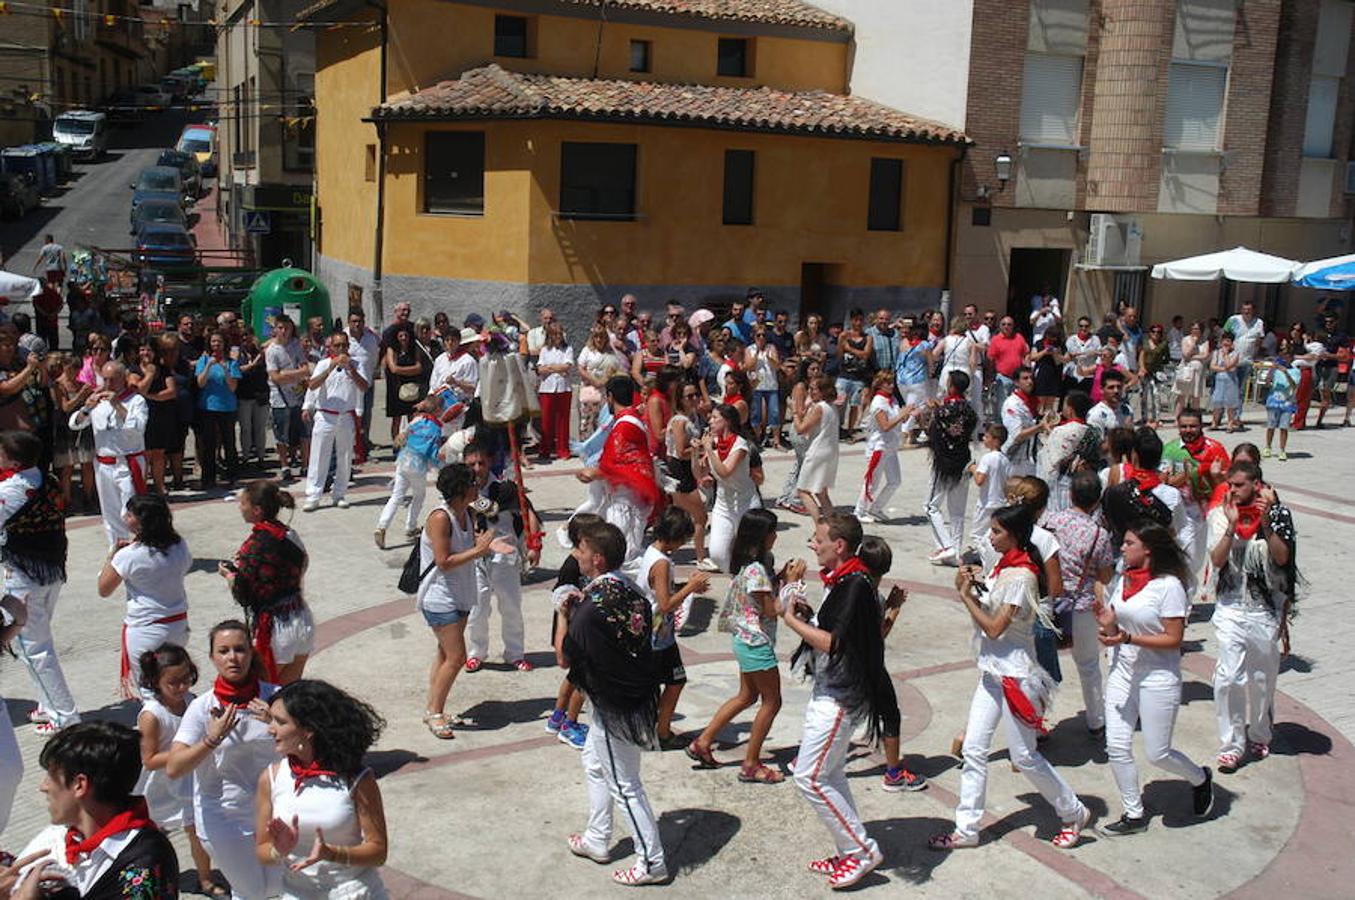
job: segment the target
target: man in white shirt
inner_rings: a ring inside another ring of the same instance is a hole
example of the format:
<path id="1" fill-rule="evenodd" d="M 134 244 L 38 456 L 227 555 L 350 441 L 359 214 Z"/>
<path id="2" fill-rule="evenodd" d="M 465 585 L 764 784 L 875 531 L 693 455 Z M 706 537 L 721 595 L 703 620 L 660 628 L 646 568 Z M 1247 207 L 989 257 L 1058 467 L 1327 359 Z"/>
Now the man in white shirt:
<path id="1" fill-rule="evenodd" d="M 460 342 L 447 350 L 435 360 L 430 380 L 431 390 L 436 391 L 447 385 L 460 403 L 468 403 L 477 393 L 479 382 L 479 362 L 475 351 L 483 341 L 483 336 L 471 328 L 462 328 L 460 334 Z M 464 418 L 464 412 L 444 422 L 444 434 L 448 436 L 461 429 Z"/>
<path id="2" fill-rule="evenodd" d="M 1097 429 L 1103 439 L 1111 429 L 1118 427 L 1126 427 L 1133 423 L 1133 412 L 1123 400 L 1126 379 L 1124 374 L 1116 369 L 1105 369 L 1102 375 L 1102 400 L 1093 406 L 1087 417 L 1087 424 Z"/>
<path id="3" fill-rule="evenodd" d="M 329 355 L 317 364 L 308 383 L 308 392 L 303 405 L 303 415 L 312 421 L 311 449 L 306 480 L 306 500 L 302 509 L 308 513 L 318 508 L 332 459 L 336 462 L 332 491 L 335 506 L 342 509 L 350 506 L 345 496 L 351 474 L 356 420 L 363 412 L 363 397 L 369 386 L 358 363 L 349 353 L 349 335 L 338 331 L 329 338 Z"/>
<path id="4" fill-rule="evenodd" d="M 101 370 L 105 388 L 92 393 L 83 406 L 70 415 L 69 427 L 73 432 L 91 426 L 94 430 L 96 486 L 106 534 L 110 547 L 120 540 L 132 540 L 132 535 L 122 517 L 127 501 L 132 495 L 146 493 L 146 467 L 144 434 L 148 417 L 148 406 L 142 394 L 128 388 L 126 368 L 120 362 L 110 361 Z"/>
<path id="5" fill-rule="evenodd" d="M 365 314 L 360 308 L 350 309 L 348 318 L 349 354 L 365 384 L 361 408 L 360 442 L 355 449 L 355 464 L 365 463 L 370 443 L 370 430 L 374 401 L 374 384 L 381 361 L 380 339 L 377 334 L 365 325 Z"/>
<path id="6" fill-rule="evenodd" d="M 1239 313 L 1227 318 L 1223 329 L 1233 335 L 1239 361 L 1236 370 L 1236 376 L 1240 387 L 1244 388 L 1251 376 L 1253 362 L 1260 354 L 1263 340 L 1265 336 L 1265 328 L 1263 320 L 1255 315 L 1254 303 L 1244 302 L 1241 306 Z"/>
<path id="7" fill-rule="evenodd" d="M 1023 365 L 1015 371 L 1013 380 L 1015 385 L 1013 393 L 1004 401 L 1001 411 L 1001 422 L 1007 430 L 1007 438 L 1002 447 L 1003 452 L 1011 462 L 1010 475 L 1015 476 L 1034 475 L 1040 443 L 1039 437 L 1048 431 L 1048 427 L 1037 414 L 1038 402 L 1034 395 L 1034 378 L 1032 368 Z"/>
<path id="8" fill-rule="evenodd" d="M 980 426 L 987 419 L 987 410 L 984 400 L 985 377 L 984 368 L 988 361 L 987 351 L 991 336 L 991 329 L 984 323 L 974 303 L 964 306 L 963 312 L 968 324 L 968 335 L 978 347 L 979 364 L 972 373 L 969 394 L 970 401 L 980 416 Z"/>
<path id="9" fill-rule="evenodd" d="M 1038 346 L 1042 340 L 1046 331 L 1055 324 L 1062 322 L 1062 315 L 1058 298 L 1054 296 L 1049 286 L 1045 286 L 1041 293 L 1032 297 L 1029 320 L 1032 330 L 1032 346 Z"/>

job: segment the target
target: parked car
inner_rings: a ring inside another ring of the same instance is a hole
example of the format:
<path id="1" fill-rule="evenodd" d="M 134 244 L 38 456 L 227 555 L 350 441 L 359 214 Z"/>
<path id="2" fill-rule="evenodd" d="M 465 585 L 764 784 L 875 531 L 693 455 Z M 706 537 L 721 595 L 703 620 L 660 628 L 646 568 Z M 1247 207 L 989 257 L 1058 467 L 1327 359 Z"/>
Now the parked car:
<path id="1" fill-rule="evenodd" d="M 138 205 L 132 213 L 131 232 L 134 236 L 145 226 L 151 224 L 172 224 L 188 229 L 187 215 L 179 202 L 171 200 L 147 200 Z"/>
<path id="2" fill-rule="evenodd" d="M 215 159 L 216 145 L 216 127 L 197 124 L 185 126 L 176 144 L 177 150 L 195 155 L 201 167 L 203 177 L 214 177 L 218 168 Z"/>
<path id="3" fill-rule="evenodd" d="M 195 155 L 171 149 L 161 151 L 156 163 L 157 166 L 173 167 L 178 169 L 187 195 L 194 200 L 202 195 L 202 177 L 200 165 Z"/>
<path id="4" fill-rule="evenodd" d="M 197 250 L 193 238 L 182 226 L 170 224 L 147 224 L 138 232 L 133 258 L 143 266 L 159 270 L 174 270 L 194 267 L 197 262 Z"/>
<path id="5" fill-rule="evenodd" d="M 107 149 L 109 126 L 107 115 L 103 112 L 84 110 L 71 110 L 58 115 L 53 124 L 53 137 L 56 142 L 67 147 L 74 156 L 86 158 L 98 158 L 103 156 Z"/>
<path id="6" fill-rule="evenodd" d="M 28 211 L 41 205 L 41 194 L 35 178 L 29 173 L 13 173 L 0 173 L 0 216 L 18 218 L 22 218 Z"/>
<path id="7" fill-rule="evenodd" d="M 185 80 L 176 76 L 166 75 L 159 82 L 161 89 L 171 97 L 171 101 L 176 103 L 186 101 L 189 96 L 189 86 Z"/>
<path id="8" fill-rule="evenodd" d="M 173 102 L 170 93 L 157 84 L 139 85 L 134 91 L 137 102 L 145 109 L 165 108 Z"/>
<path id="9" fill-rule="evenodd" d="M 178 203 L 185 209 L 189 203 L 185 196 L 179 169 L 165 166 L 153 166 L 142 170 L 137 179 L 130 187 L 134 191 L 131 204 L 130 220 L 134 221 L 138 206 L 145 201 L 162 200 Z"/>
<path id="10" fill-rule="evenodd" d="M 135 89 L 127 89 L 114 94 L 104 105 L 104 109 L 111 124 L 117 127 L 123 127 L 143 121 L 147 115 L 143 105 L 145 101 L 139 97 Z"/>

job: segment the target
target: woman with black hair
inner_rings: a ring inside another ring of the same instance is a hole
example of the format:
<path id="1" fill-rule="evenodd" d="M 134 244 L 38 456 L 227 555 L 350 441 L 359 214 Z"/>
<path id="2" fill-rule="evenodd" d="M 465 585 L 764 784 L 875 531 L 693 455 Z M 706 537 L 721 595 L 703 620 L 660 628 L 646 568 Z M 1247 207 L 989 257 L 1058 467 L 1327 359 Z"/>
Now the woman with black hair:
<path id="1" fill-rule="evenodd" d="M 255 856 L 255 821 L 253 800 L 260 776 L 278 757 L 267 725 L 271 717 L 269 703 L 278 687 L 259 678 L 259 662 L 251 646 L 249 630 L 244 622 L 228 619 L 216 625 L 209 634 L 210 659 L 217 674 L 212 690 L 194 699 L 185 712 L 171 746 L 165 769 L 171 779 L 193 777 L 194 820 L 202 843 L 230 885 L 232 900 L 251 900 L 275 895 L 277 886 Z"/>
<path id="2" fill-rule="evenodd" d="M 281 509 L 295 510 L 295 498 L 273 481 L 255 480 L 239 492 L 239 510 L 244 521 L 252 526 L 250 534 L 231 560 L 218 563 L 218 572 L 227 582 L 234 597 L 243 607 L 247 622 L 251 625 L 254 645 L 265 679 L 284 686 L 302 677 L 305 665 L 314 645 L 313 617 L 302 595 L 302 581 L 309 562 L 305 547 L 296 531 L 279 522 Z"/>
<path id="3" fill-rule="evenodd" d="M 761 748 L 781 707 L 780 673 L 775 648 L 777 618 L 781 611 L 777 602 L 778 581 L 772 552 L 777 536 L 777 516 L 768 510 L 751 509 L 741 518 L 730 549 L 729 570 L 733 576 L 720 618 L 733 634 L 732 646 L 740 671 L 739 692 L 720 707 L 701 734 L 687 745 L 686 754 L 702 768 L 718 768 L 719 764 L 710 751 L 721 730 L 746 709 L 761 701 L 749 734 L 738 780 L 751 783 L 780 783 L 784 776 L 761 762 Z M 780 575 L 793 582 L 803 577 L 805 565 L 802 560 L 793 560 Z"/>
<path id="4" fill-rule="evenodd" d="M 718 566 L 708 558 L 706 538 L 707 514 L 704 495 L 700 489 L 700 483 L 705 474 L 705 468 L 701 461 L 699 410 L 702 395 L 696 384 L 680 384 L 679 403 L 674 413 L 665 426 L 666 462 L 667 475 L 676 483 L 669 495 L 673 504 L 687 512 L 694 525 L 693 543 L 697 567 L 705 571 L 718 570 Z"/>
<path id="5" fill-rule="evenodd" d="M 1038 600 L 1046 591 L 1042 555 L 1030 539 L 1035 519 L 1029 507 L 1017 503 L 994 512 L 989 537 L 1000 558 L 984 580 L 979 580 L 977 567 L 962 566 L 956 578 L 957 593 L 974 623 L 980 679 L 972 701 L 964 738 L 960 798 L 953 831 L 930 838 L 929 847 L 943 851 L 977 846 L 985 802 L 989 751 L 999 721 L 1004 725 L 1012 762 L 1055 809 L 1063 825 L 1050 843 L 1064 850 L 1076 846 L 1091 814 L 1072 789 L 1036 748 L 1036 735 L 1048 731 L 1042 718 L 1053 688 L 1049 677 L 1035 661 L 1033 626 L 1039 615 Z"/>
<path id="6" fill-rule="evenodd" d="M 1193 787 L 1193 813 L 1206 816 L 1213 803 L 1212 773 L 1172 747 L 1174 726 L 1181 699 L 1180 649 L 1189 608 L 1186 587 L 1190 582 L 1189 565 L 1171 532 L 1160 524 L 1141 519 L 1126 529 L 1121 548 L 1124 571 L 1112 587 L 1107 602 L 1093 602 L 1101 645 L 1112 648 L 1105 692 L 1106 745 L 1110 766 L 1122 798 L 1123 813 L 1119 820 L 1100 829 L 1113 837 L 1143 832 L 1148 828 L 1132 746 L 1135 726 L 1141 726 L 1146 757 L 1157 767 L 1186 779 Z"/>
<path id="7" fill-rule="evenodd" d="M 420 579 L 415 602 L 438 642 L 437 652 L 430 671 L 426 710 L 422 720 L 433 735 L 441 739 L 454 739 L 453 722 L 445 713 L 446 701 L 454 680 L 467 661 L 465 628 L 478 596 L 474 561 L 493 553 L 512 553 L 513 545 L 496 538 L 494 528 L 478 530 L 468 508 L 480 495 L 472 469 L 463 463 L 452 463 L 439 470 L 436 488 L 444 500 L 427 518 L 420 540 Z"/>
<path id="8" fill-rule="evenodd" d="M 321 680 L 300 680 L 281 689 L 271 700 L 269 730 L 277 754 L 286 758 L 286 765 L 277 761 L 260 773 L 256 798 L 256 856 L 264 867 L 281 865 L 282 885 L 280 896 L 289 900 L 340 897 L 350 900 L 383 900 L 388 896 L 377 870 L 387 859 L 387 834 L 381 793 L 372 769 L 363 767 L 363 759 L 386 724 L 370 705 Z"/>
<path id="9" fill-rule="evenodd" d="M 151 477 L 158 492 L 165 495 L 165 471 L 166 453 L 176 448 L 181 448 L 177 398 L 178 390 L 173 371 L 163 363 L 160 339 L 152 339 L 136 348 L 138 355 L 134 369 L 129 369 L 129 382 L 145 397 L 148 408 L 148 417 L 144 434 L 147 459 Z"/>
<path id="10" fill-rule="evenodd" d="M 119 541 L 110 552 L 98 576 L 97 586 L 100 597 L 109 597 L 121 584 L 126 586 L 126 611 L 122 632 L 119 678 L 124 697 L 135 697 L 142 693 L 140 662 L 143 653 L 167 643 L 186 645 L 189 635 L 187 594 L 184 581 L 194 559 L 186 543 L 175 530 L 169 504 L 162 494 L 136 494 L 128 500 L 122 519 L 133 535 L 130 542 Z"/>
<path id="11" fill-rule="evenodd" d="M 720 571 L 729 571 L 733 539 L 740 520 L 752 509 L 760 506 L 757 486 L 750 472 L 751 444 L 742 434 L 738 409 L 728 404 L 719 404 L 712 412 L 709 431 L 701 439 L 702 461 L 714 476 L 717 483 L 716 499 L 711 512 L 709 542 L 710 559 Z"/>

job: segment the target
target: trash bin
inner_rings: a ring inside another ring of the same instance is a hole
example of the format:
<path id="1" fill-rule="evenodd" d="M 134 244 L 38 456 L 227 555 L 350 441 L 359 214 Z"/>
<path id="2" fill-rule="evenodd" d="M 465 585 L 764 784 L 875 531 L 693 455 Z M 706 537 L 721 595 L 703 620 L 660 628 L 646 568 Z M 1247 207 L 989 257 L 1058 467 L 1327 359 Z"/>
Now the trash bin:
<path id="1" fill-rule="evenodd" d="M 55 186 L 55 162 L 52 153 L 45 153 L 35 145 L 21 145 L 2 149 L 0 153 L 0 167 L 5 172 L 32 174 L 40 192 L 47 195 Z"/>
<path id="2" fill-rule="evenodd" d="M 43 142 L 33 145 L 44 153 L 49 153 L 54 165 L 54 176 L 56 184 L 64 184 L 69 180 L 73 167 L 69 148 L 63 144 L 54 142 Z"/>
<path id="3" fill-rule="evenodd" d="M 241 318 L 253 327 L 261 342 L 271 335 L 273 317 L 283 312 L 297 324 L 298 333 L 305 333 L 308 318 L 322 316 L 327 324 L 331 321 L 330 297 L 324 286 L 308 271 L 292 267 L 273 270 L 259 277 L 242 303 Z"/>

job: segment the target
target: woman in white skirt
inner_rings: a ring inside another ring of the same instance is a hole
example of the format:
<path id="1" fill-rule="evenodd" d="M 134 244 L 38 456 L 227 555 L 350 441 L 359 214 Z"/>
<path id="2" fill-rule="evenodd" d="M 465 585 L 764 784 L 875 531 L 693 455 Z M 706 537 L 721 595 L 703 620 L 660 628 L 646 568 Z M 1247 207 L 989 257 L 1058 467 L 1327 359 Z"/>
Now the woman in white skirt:
<path id="1" fill-rule="evenodd" d="M 269 731 L 277 754 L 286 758 L 269 766 L 259 775 L 256 799 L 257 858 L 264 867 L 280 869 L 283 900 L 384 900 L 389 897 L 377 871 L 387 859 L 387 831 L 380 788 L 371 769 L 363 767 L 363 757 L 378 737 L 385 723 L 369 705 L 322 681 L 303 680 L 284 687 L 271 699 Z"/>
<path id="2" fill-rule="evenodd" d="M 1189 607 L 1185 585 L 1190 581 L 1189 566 L 1169 529 L 1146 520 L 1126 529 L 1121 548 L 1123 572 L 1111 588 L 1107 603 L 1093 602 L 1101 644 L 1112 648 L 1105 692 L 1106 739 L 1107 755 L 1124 806 L 1121 818 L 1100 830 L 1119 837 L 1141 832 L 1148 828 L 1132 746 L 1136 724 L 1141 727 L 1145 753 L 1152 764 L 1189 782 L 1193 787 L 1193 810 L 1196 816 L 1206 816 L 1213 803 L 1212 773 L 1171 746 L 1174 726 L 1181 699 L 1180 648 Z"/>
<path id="3" fill-rule="evenodd" d="M 143 653 L 167 643 L 186 645 L 189 636 L 187 595 L 184 580 L 193 562 L 192 552 L 174 529 L 171 510 L 165 498 L 158 494 L 139 494 L 130 498 L 123 513 L 123 519 L 133 536 L 132 542 L 115 544 L 99 573 L 97 587 L 100 597 L 108 597 L 121 585 L 126 585 L 126 610 L 121 638 L 120 685 L 124 697 L 144 696 L 139 662 Z"/>
<path id="4" fill-rule="evenodd" d="M 733 539 L 740 519 L 749 509 L 761 506 L 756 485 L 750 473 L 751 445 L 740 433 L 740 414 L 737 408 L 728 404 L 719 404 L 712 412 L 709 431 L 702 439 L 702 453 L 705 465 L 713 474 L 717 483 L 716 497 L 711 513 L 711 524 L 708 545 L 711 560 L 723 571 L 728 571 Z"/>
<path id="5" fill-rule="evenodd" d="M 267 726 L 270 716 L 268 703 L 278 687 L 259 678 L 257 659 L 250 644 L 249 630 L 243 621 L 227 620 L 214 627 L 209 634 L 210 659 L 218 675 L 211 691 L 189 703 L 169 751 L 165 772 L 174 780 L 193 776 L 193 812 L 199 838 L 230 885 L 232 900 L 256 900 L 276 894 L 276 886 L 256 857 L 254 796 L 261 772 L 278 759 Z"/>
<path id="6" fill-rule="evenodd" d="M 1051 842 L 1063 850 L 1076 846 L 1091 815 L 1068 784 L 1036 749 L 1036 733 L 1046 733 L 1043 717 L 1052 689 L 1050 677 L 1036 664 L 1033 631 L 1044 580 L 1039 551 L 1031 541 L 1034 518 L 1028 506 L 1013 505 L 994 512 L 989 538 L 1000 559 L 982 583 L 975 567 L 963 566 L 955 579 L 959 595 L 974 624 L 980 680 L 971 705 L 964 739 L 960 794 L 953 831 L 935 836 L 928 841 L 931 849 L 944 851 L 977 846 L 985 804 L 989 754 L 995 729 L 1003 723 L 1012 764 L 1023 773 L 1054 808 L 1063 825 Z"/>
<path id="7" fill-rule="evenodd" d="M 788 397 L 785 419 L 793 423 L 796 415 L 803 416 L 811 405 L 811 386 L 822 377 L 822 363 L 817 359 L 808 357 L 802 359 L 798 367 L 796 381 Z M 809 442 L 809 437 L 800 433 L 792 426 L 789 439 L 795 458 L 788 472 L 776 505 L 789 511 L 803 514 L 805 510 L 803 503 L 798 497 L 797 484 Z"/>
<path id="8" fill-rule="evenodd" d="M 187 837 L 202 894 L 222 898 L 230 893 L 213 881 L 210 857 L 197 836 L 193 815 L 193 777 L 171 779 L 166 771 L 170 748 L 188 706 L 195 698 L 191 690 L 198 678 L 198 671 L 187 651 L 177 644 L 167 643 L 156 649 L 145 651 L 138 660 L 142 679 L 141 686 L 146 697 L 137 719 L 143 770 L 134 792 L 145 797 L 152 820 L 163 830 L 182 827 Z"/>
<path id="9" fill-rule="evenodd" d="M 837 394 L 834 379 L 825 376 L 810 385 L 810 406 L 794 417 L 794 431 L 809 440 L 796 484 L 797 491 L 811 519 L 816 522 L 823 514 L 833 511 L 828 491 L 835 484 L 839 457 L 839 416 L 834 404 Z"/>
<path id="10" fill-rule="evenodd" d="M 1200 323 L 1197 321 L 1192 323 L 1187 334 L 1182 338 L 1181 359 L 1177 367 L 1174 382 L 1174 389 L 1176 394 L 1175 415 L 1179 415 L 1184 408 L 1203 409 L 1206 383 L 1206 367 L 1211 355 L 1211 348 Z"/>
<path id="11" fill-rule="evenodd" d="M 902 482 L 899 454 L 902 446 L 902 431 L 900 426 L 912 416 L 914 407 L 901 408 L 895 398 L 895 375 L 893 371 L 881 371 L 876 373 L 872 381 L 872 393 L 866 420 L 866 452 L 867 464 L 862 491 L 855 508 L 855 516 L 864 524 L 873 524 L 883 517 L 886 505 Z"/>

